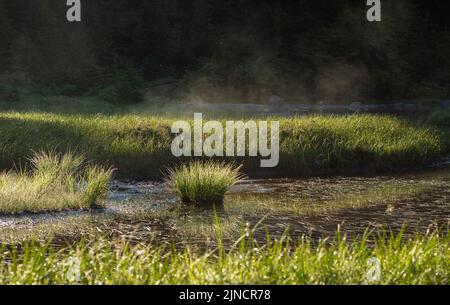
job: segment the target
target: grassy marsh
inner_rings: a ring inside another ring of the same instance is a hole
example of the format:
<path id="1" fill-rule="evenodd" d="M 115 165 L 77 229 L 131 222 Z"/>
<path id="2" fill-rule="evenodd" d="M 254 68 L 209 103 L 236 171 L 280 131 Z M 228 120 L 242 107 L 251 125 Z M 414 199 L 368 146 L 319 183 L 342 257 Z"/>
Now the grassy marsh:
<path id="1" fill-rule="evenodd" d="M 70 153 L 62 154 L 51 152 L 36 152 L 30 160 L 31 169 L 13 170 L 0 174 L 0 213 L 7 214 L 30 212 L 35 213 L 49 211 L 57 211 L 69 209 L 91 208 L 102 204 L 108 190 L 108 184 L 112 175 L 112 170 L 92 165 L 85 164 L 84 158 Z"/>
<path id="2" fill-rule="evenodd" d="M 192 207 L 180 206 L 170 209 L 152 210 L 144 205 L 135 211 L 124 208 L 122 202 L 116 202 L 118 214 L 111 213 L 114 209 L 107 203 L 108 214 L 82 212 L 78 215 L 69 213 L 65 216 L 43 217 L 41 222 L 32 216 L 27 226 L 27 219 L 11 228 L 0 219 L 0 275 L 0 283 L 5 284 L 257 284 L 447 284 L 450 274 L 450 245 L 448 233 L 430 233 L 425 229 L 414 235 L 411 231 L 382 235 L 383 229 L 377 228 L 373 234 L 363 234 L 365 227 L 356 235 L 347 231 L 338 232 L 335 237 L 335 226 L 328 238 L 299 234 L 294 225 L 282 226 L 288 216 L 306 223 L 310 216 L 332 215 L 334 211 L 354 209 L 357 214 L 362 207 L 393 204 L 406 201 L 422 193 L 448 186 L 448 172 L 428 180 L 392 179 L 380 178 L 354 182 L 344 178 L 335 180 L 309 179 L 289 191 L 280 190 L 271 197 L 265 192 L 250 195 L 231 192 L 226 197 L 223 210 L 216 214 L 210 211 L 194 211 Z M 379 259 L 382 276 L 377 281 L 367 277 L 370 267 L 368 263 L 374 258 Z M 311 191 L 296 201 L 293 195 L 304 187 Z M 11 217 L 5 220 L 18 221 Z M 257 222 L 249 221 L 249 216 Z M 442 200 L 447 200 L 444 193 Z"/>
<path id="3" fill-rule="evenodd" d="M 288 243 L 288 234 L 279 233 L 292 225 L 307 224 L 308 216 L 322 218 L 335 212 L 354 210 L 360 212 L 364 207 L 381 206 L 383 215 L 385 208 L 438 187 L 447 186 L 434 179 L 409 181 L 401 179 L 366 181 L 363 188 L 354 177 L 348 192 L 342 190 L 344 185 L 331 180 L 327 182 L 312 180 L 291 192 L 285 189 L 268 193 L 231 192 L 226 195 L 222 209 L 215 215 L 210 211 L 192 211 L 189 206 L 175 205 L 171 196 L 166 204 L 155 203 L 154 196 L 140 203 L 106 203 L 105 213 L 55 214 L 40 218 L 31 215 L 11 226 L 12 219 L 0 218 L 0 239 L 5 245 L 0 254 L 0 283 L 15 284 L 225 284 L 345 284 L 366 283 L 367 261 L 374 256 L 381 261 L 383 272 L 379 284 L 441 284 L 449 281 L 449 234 L 418 235 L 412 238 L 391 236 L 374 238 L 368 236 L 352 241 L 338 237 L 333 241 L 304 238 L 297 241 L 298 234 Z M 10 168 L 13 162 L 24 165 L 24 171 L 11 171 L 0 174 L 0 213 L 42 212 L 91 207 L 102 203 L 111 174 L 108 166 L 118 167 L 121 177 L 160 178 L 164 168 L 181 164 L 170 153 L 170 125 L 175 119 L 136 115 L 61 115 L 38 113 L 0 113 L 0 167 Z M 392 117 L 380 116 L 354 116 L 342 117 L 313 116 L 300 118 L 268 118 L 280 120 L 280 164 L 278 171 L 288 175 L 312 175 L 362 172 L 367 173 L 394 171 L 426 164 L 449 152 L 448 140 L 441 130 Z M 178 188 L 193 201 L 200 194 L 224 195 L 227 187 L 237 180 L 210 179 L 220 171 L 213 167 L 201 180 L 198 172 L 183 164 L 185 182 L 199 178 L 200 188 L 189 189 L 190 184 Z M 259 170 L 259 159 L 226 159 L 227 162 L 243 162 L 243 172 L 254 173 Z M 61 249 L 29 241 L 34 239 L 70 241 Z M 73 150 L 83 152 L 86 157 L 102 166 L 88 165 L 74 154 L 62 154 Z M 32 152 L 51 148 L 58 152 L 37 155 L 30 162 L 27 158 Z M 267 242 L 265 229 L 281 240 Z M 265 226 L 253 231 L 249 229 L 262 219 Z M 226 171 L 239 178 L 232 167 Z M 217 181 L 218 191 L 210 186 Z M 116 241 L 115 237 L 131 242 Z M 333 220 L 333 234 L 337 222 Z M 15 248 L 19 242 L 21 251 Z"/>
<path id="4" fill-rule="evenodd" d="M 429 127 L 394 117 L 364 115 L 339 117 L 329 116 L 317 116 L 286 118 L 270 117 L 266 119 L 280 121 L 280 165 L 274 170 L 265 169 L 264 175 L 272 175 L 297 176 L 326 174 L 391 172 L 427 164 L 449 152 L 447 135 L 433 127 Z M 10 168 L 14 162 L 23 163 L 32 151 L 54 148 L 62 152 L 73 150 L 83 152 L 87 158 L 101 164 L 118 168 L 117 174 L 122 177 L 155 178 L 162 178 L 161 169 L 179 162 L 171 153 L 170 147 L 173 139 L 170 128 L 175 119 L 141 115 L 63 115 L 40 113 L 25 113 L 3 112 L 0 117 L 0 168 Z M 261 171 L 258 158 L 226 159 L 244 164 L 243 169 L 245 173 L 258 175 Z"/>
<path id="5" fill-rule="evenodd" d="M 225 197 L 224 205 L 217 211 L 223 238 L 229 241 L 237 237 L 241 232 L 246 223 L 253 225 L 264 217 L 264 224 L 270 225 L 272 232 L 277 231 L 277 235 L 286 228 L 308 232 L 313 227 L 327 225 L 327 234 L 344 220 L 359 224 L 348 229 L 357 232 L 366 228 L 366 219 L 387 227 L 391 224 L 396 228 L 406 221 L 425 231 L 431 220 L 445 218 L 448 214 L 445 204 L 448 200 L 448 183 L 445 179 L 449 174 L 439 173 L 431 177 L 379 178 L 314 178 L 298 180 L 290 179 L 276 179 L 268 184 L 260 184 L 250 181 L 234 187 Z M 98 231 L 124 235 L 136 240 L 150 240 L 154 237 L 160 242 L 193 243 L 217 242 L 216 226 L 213 209 L 198 209 L 176 203 L 177 199 L 167 185 L 153 184 L 148 190 L 143 183 L 141 191 L 149 190 L 140 197 L 133 191 L 131 198 L 107 202 L 102 213 L 79 212 L 48 215 L 23 217 L 19 222 L 9 218 L 0 219 L 0 240 L 13 242 L 19 240 L 26 241 L 35 237 L 35 228 L 39 233 L 39 239 L 55 236 L 73 238 L 77 236 L 90 235 Z M 415 208 L 415 200 L 428 203 L 423 208 Z M 324 221 L 329 215 L 334 215 L 334 220 Z M 262 229 L 259 237 L 264 239 L 264 233 Z"/>
<path id="6" fill-rule="evenodd" d="M 370 234 L 366 234 L 360 241 L 349 240 L 338 233 L 334 239 L 312 243 L 307 237 L 295 242 L 286 237 L 276 240 L 268 240 L 265 245 L 260 245 L 252 241 L 251 235 L 241 238 L 232 249 L 226 250 L 219 245 L 215 250 L 193 251 L 188 248 L 181 250 L 145 245 L 131 245 L 123 242 L 103 240 L 91 241 L 82 241 L 63 250 L 59 251 L 45 245 L 31 242 L 22 245 L 20 251 L 15 248 L 2 247 L 0 258 L 0 284 L 246 284 L 250 283 L 257 284 L 447 284 L 450 279 L 450 240 L 448 234 L 431 233 L 406 239 L 399 235 L 378 235 L 369 243 Z M 371 267 L 369 263 L 375 259 L 379 262 L 379 277 L 368 276 Z"/>

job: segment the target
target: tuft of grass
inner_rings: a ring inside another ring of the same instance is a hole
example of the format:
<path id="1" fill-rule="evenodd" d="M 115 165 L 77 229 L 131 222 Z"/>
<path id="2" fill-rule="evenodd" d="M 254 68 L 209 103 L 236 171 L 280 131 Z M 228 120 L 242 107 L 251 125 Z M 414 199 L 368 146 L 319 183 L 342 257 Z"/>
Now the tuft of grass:
<path id="1" fill-rule="evenodd" d="M 278 240 L 269 240 L 263 245 L 255 244 L 249 236 L 244 236 L 230 249 L 219 249 L 194 251 L 188 247 L 180 249 L 139 244 L 132 245 L 119 241 L 113 241 L 101 238 L 93 241 L 82 241 L 69 246 L 62 251 L 34 242 L 28 242 L 18 247 L 0 246 L 0 284 L 104 284 L 108 285 L 181 284 L 264 284 L 287 285 L 318 284 L 385 284 L 389 285 L 418 284 L 447 284 L 450 279 L 450 234 L 431 233 L 407 238 L 401 234 L 397 235 L 389 234 L 374 236 L 368 233 L 359 240 L 349 240 L 338 233 L 334 239 L 315 242 L 306 237 L 294 242 L 286 236 Z"/>
<path id="2" fill-rule="evenodd" d="M 105 200 L 108 190 L 108 185 L 112 175 L 112 170 L 106 170 L 99 166 L 94 165 L 88 167 L 85 172 L 82 182 L 81 192 L 82 194 L 82 202 L 87 205 L 91 207 L 95 207 Z"/>
<path id="3" fill-rule="evenodd" d="M 222 205 L 225 194 L 230 187 L 240 182 L 245 177 L 239 173 L 242 166 L 237 166 L 223 162 L 207 161 L 194 161 L 188 164 L 183 164 L 176 168 L 172 168 L 168 170 L 168 174 L 167 181 L 170 183 L 182 202 L 186 204 L 211 205 L 215 204 Z"/>
<path id="4" fill-rule="evenodd" d="M 101 204 L 107 192 L 107 187 L 112 175 L 112 170 L 92 165 L 86 164 L 83 156 L 77 156 L 71 153 L 60 154 L 53 151 L 45 152 L 35 152 L 30 159 L 31 169 L 27 170 L 10 171 L 0 174 L 0 213 L 9 214 L 28 212 L 32 213 L 70 209 L 94 207 Z"/>

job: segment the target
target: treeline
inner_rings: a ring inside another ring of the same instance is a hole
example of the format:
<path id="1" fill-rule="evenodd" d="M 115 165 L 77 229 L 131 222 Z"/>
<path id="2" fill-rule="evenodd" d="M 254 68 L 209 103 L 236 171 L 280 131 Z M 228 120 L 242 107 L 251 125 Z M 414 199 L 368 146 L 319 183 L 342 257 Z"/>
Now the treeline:
<path id="1" fill-rule="evenodd" d="M 80 95 L 95 91 L 108 99 L 126 102 L 138 100 L 138 90 L 149 83 L 170 79 L 177 80 L 178 96 L 208 100 L 233 100 L 262 101 L 272 94 L 277 94 L 289 100 L 323 100 L 328 101 L 385 100 L 415 98 L 441 98 L 449 96 L 450 62 L 449 20 L 444 11 L 445 1 L 383 1 L 382 23 L 369 23 L 366 19 L 366 0 L 344 0 L 340 1 L 314 0 L 283 1 L 279 0 L 159 0 L 140 1 L 112 0 L 82 0 L 82 23 L 69 23 L 66 19 L 66 0 L 0 0 L 0 62 L 1 74 L 15 75 L 1 81 L 29 82 L 44 88 L 64 88 L 65 94 Z"/>

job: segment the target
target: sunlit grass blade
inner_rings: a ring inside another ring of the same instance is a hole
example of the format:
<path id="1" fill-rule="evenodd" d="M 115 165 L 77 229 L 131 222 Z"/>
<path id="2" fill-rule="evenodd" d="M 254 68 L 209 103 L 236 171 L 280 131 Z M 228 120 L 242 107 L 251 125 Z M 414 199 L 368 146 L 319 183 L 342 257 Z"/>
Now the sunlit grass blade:
<path id="1" fill-rule="evenodd" d="M 172 186 L 182 202 L 188 204 L 196 204 L 213 206 L 213 204 L 222 204 L 225 194 L 230 187 L 242 181 L 245 177 L 239 172 L 242 166 L 237 166 L 223 162 L 205 161 L 194 161 L 188 164 L 183 164 L 176 168 L 169 169 L 167 180 Z"/>
<path id="2" fill-rule="evenodd" d="M 105 198 L 108 188 L 108 184 L 112 176 L 112 170 L 93 165 L 87 164 L 83 156 L 77 156 L 71 153 L 60 154 L 54 151 L 42 152 L 37 152 L 30 158 L 31 168 L 27 170 L 11 171 L 0 174 L 0 213 L 6 214 L 28 212 L 34 213 L 79 208 L 86 208 L 99 206 Z"/>

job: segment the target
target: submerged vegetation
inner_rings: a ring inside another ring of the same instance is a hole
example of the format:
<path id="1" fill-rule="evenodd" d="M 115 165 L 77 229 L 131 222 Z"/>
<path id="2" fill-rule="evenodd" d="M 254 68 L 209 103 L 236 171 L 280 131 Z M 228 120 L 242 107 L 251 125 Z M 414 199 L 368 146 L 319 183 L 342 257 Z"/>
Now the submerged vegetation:
<path id="1" fill-rule="evenodd" d="M 182 165 L 177 168 L 169 169 L 167 181 L 168 180 L 183 203 L 188 204 L 198 204 L 203 206 L 217 204 L 222 204 L 226 193 L 230 187 L 240 182 L 244 178 L 239 172 L 241 167 L 221 162 L 219 163 L 211 161 L 195 161 L 186 165 Z"/>
<path id="2" fill-rule="evenodd" d="M 450 279 L 450 239 L 448 234 L 431 233 L 424 236 L 417 235 L 408 239 L 404 238 L 401 233 L 397 236 L 387 234 L 374 237 L 367 234 L 359 241 L 350 241 L 339 234 L 332 240 L 323 240 L 314 245 L 307 237 L 294 242 L 285 237 L 278 240 L 268 240 L 265 245 L 260 245 L 251 240 L 251 236 L 243 236 L 231 249 L 225 249 L 219 244 L 218 248 L 204 252 L 187 249 L 180 250 L 146 245 L 134 245 L 106 240 L 86 241 L 75 244 L 62 251 L 58 251 L 46 245 L 30 242 L 22 245 L 20 251 L 13 247 L 2 247 L 0 258 L 0 284 L 246 284 L 250 283 L 257 284 L 447 284 Z"/>
<path id="3" fill-rule="evenodd" d="M 398 118 L 383 116 L 362 115 L 362 116 L 317 116 L 286 118 L 272 117 L 267 119 L 280 121 L 280 165 L 275 169 L 264 169 L 266 175 L 281 173 L 285 176 L 315 175 L 322 174 L 373 173 L 393 171 L 424 165 L 450 152 L 445 135 L 437 129 Z M 161 178 L 161 169 L 178 161 L 172 154 L 170 148 L 174 136 L 170 127 L 175 120 L 152 116 L 130 115 L 62 115 L 35 113 L 0 113 L 0 157 L 0 168 L 11 168 L 12 162 L 21 163 L 31 152 L 54 147 L 63 152 L 75 149 L 82 152 L 87 158 L 101 164 L 118 168 L 118 176 L 130 178 L 137 177 L 141 179 L 152 178 Z M 242 172 L 249 174 L 261 172 L 259 158 L 226 159 L 243 164 Z"/>
<path id="4" fill-rule="evenodd" d="M 61 154 L 51 151 L 35 153 L 30 160 L 31 169 L 14 170 L 0 174 L 0 213 L 6 214 L 28 212 L 58 211 L 68 209 L 90 208 L 100 205 L 106 196 L 109 181 L 112 175 L 112 170 L 93 165 L 85 164 L 84 158 L 70 153 Z"/>

